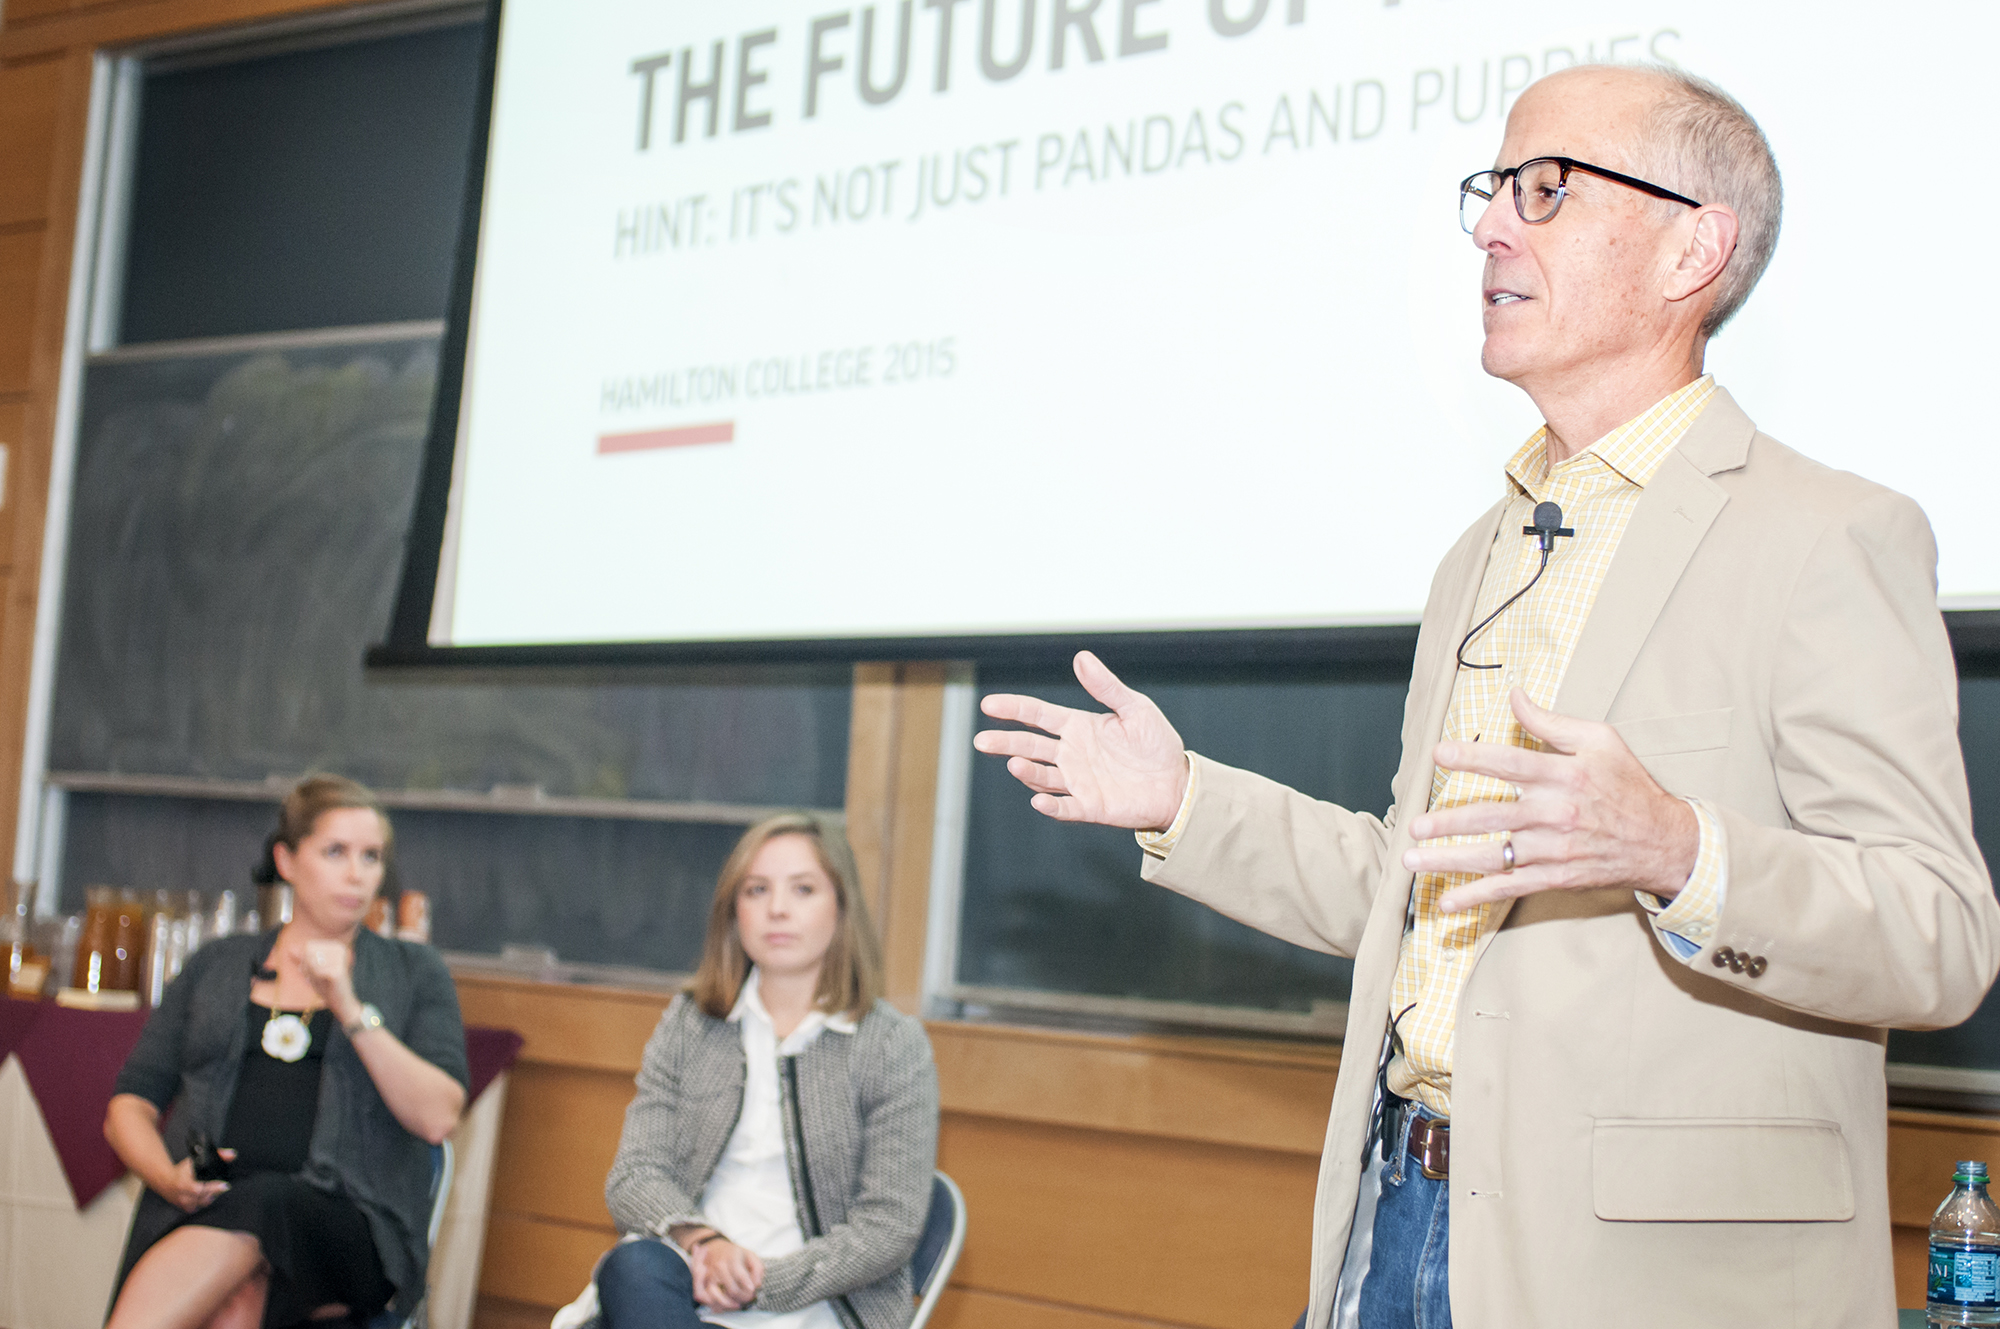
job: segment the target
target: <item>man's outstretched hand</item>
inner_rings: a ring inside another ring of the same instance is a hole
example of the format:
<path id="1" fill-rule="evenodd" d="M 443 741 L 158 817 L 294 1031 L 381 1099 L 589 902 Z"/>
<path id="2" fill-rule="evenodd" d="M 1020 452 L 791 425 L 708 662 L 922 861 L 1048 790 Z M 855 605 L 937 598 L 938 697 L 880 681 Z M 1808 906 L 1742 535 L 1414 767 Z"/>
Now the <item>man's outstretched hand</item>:
<path id="1" fill-rule="evenodd" d="M 1093 654 L 1085 650 L 1074 658 L 1075 675 L 1089 694 L 1110 709 L 1110 714 L 1086 712 L 1019 695 L 995 694 L 982 699 L 981 712 L 993 719 L 1018 722 L 1041 732 L 986 730 L 975 735 L 974 747 L 983 753 L 1008 756 L 1007 770 L 1035 793 L 1030 804 L 1039 812 L 1060 820 L 1088 822 L 1138 830 L 1163 830 L 1173 822 L 1185 792 L 1187 760 L 1180 736 L 1152 700 L 1122 684 Z"/>
<path id="2" fill-rule="evenodd" d="M 1439 767 L 1489 776 L 1514 785 L 1518 799 L 1472 803 L 1412 818 L 1409 831 L 1419 843 L 1403 855 L 1404 866 L 1418 873 L 1484 874 L 1447 892 L 1439 902 L 1445 913 L 1546 890 L 1618 887 L 1647 891 L 1664 900 L 1675 896 L 1689 879 L 1700 848 L 1700 827 L 1691 806 L 1659 786 L 1612 725 L 1564 716 L 1536 705 L 1521 688 L 1510 692 L 1510 706 L 1526 732 L 1545 744 L 1544 752 L 1489 742 L 1443 742 L 1434 751 Z M 1503 832 L 1513 846 L 1515 869 L 1505 868 L 1502 840 L 1482 839 L 1456 844 L 1442 843 L 1451 837 L 1488 836 Z"/>

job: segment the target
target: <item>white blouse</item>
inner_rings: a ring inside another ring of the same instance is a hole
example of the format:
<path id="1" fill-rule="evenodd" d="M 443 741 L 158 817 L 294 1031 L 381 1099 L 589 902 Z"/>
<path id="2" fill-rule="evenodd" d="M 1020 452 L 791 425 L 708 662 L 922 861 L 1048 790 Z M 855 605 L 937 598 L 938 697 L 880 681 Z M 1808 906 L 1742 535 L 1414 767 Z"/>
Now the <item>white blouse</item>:
<path id="1" fill-rule="evenodd" d="M 758 971 L 753 967 L 727 1020 L 740 1026 L 746 1062 L 746 1075 L 741 1112 L 723 1154 L 701 1197 L 701 1210 L 708 1222 L 734 1243 L 753 1251 L 766 1261 L 802 1250 L 806 1239 L 799 1225 L 786 1153 L 781 1102 L 780 1058 L 801 1053 L 826 1029 L 852 1034 L 856 1025 L 844 1014 L 829 1015 L 815 1009 L 781 1044 L 760 995 Z M 732 1329 L 842 1329 L 832 1306 L 823 1301 L 794 1312 L 702 1310 L 703 1321 Z"/>

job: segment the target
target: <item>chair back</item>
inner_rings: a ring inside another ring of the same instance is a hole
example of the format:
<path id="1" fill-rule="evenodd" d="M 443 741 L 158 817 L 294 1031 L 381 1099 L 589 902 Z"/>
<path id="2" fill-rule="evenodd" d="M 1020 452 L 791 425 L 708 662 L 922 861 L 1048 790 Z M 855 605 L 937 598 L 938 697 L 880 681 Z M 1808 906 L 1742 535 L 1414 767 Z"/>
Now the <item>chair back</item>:
<path id="1" fill-rule="evenodd" d="M 920 1301 L 909 1329 L 922 1329 L 930 1318 L 963 1248 L 967 1225 L 967 1210 L 962 1192 L 951 1178 L 940 1171 L 934 1174 L 931 1199 L 926 1222 L 911 1263 L 912 1285 Z"/>
<path id="2" fill-rule="evenodd" d="M 439 1233 L 451 1190 L 454 1173 L 454 1155 L 452 1142 L 448 1139 L 433 1147 L 433 1181 L 432 1186 L 433 1206 L 428 1225 L 427 1243 L 434 1247 Z"/>
<path id="3" fill-rule="evenodd" d="M 432 1206 L 427 1229 L 427 1242 L 434 1249 L 449 1198 L 454 1172 L 454 1155 L 451 1142 L 447 1140 L 431 1149 L 433 1172 L 431 1187 Z M 417 1322 L 415 1314 L 405 1315 L 386 1308 L 369 1320 L 367 1329 L 411 1329 Z"/>

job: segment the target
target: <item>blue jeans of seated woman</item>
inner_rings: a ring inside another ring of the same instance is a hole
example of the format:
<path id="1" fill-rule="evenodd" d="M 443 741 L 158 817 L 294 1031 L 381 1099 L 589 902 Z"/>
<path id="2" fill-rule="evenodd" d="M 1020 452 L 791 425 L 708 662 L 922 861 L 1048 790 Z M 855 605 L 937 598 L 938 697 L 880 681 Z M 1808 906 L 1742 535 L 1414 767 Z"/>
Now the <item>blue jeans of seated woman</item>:
<path id="1" fill-rule="evenodd" d="M 1452 1329 L 1448 1276 L 1448 1179 L 1426 1179 L 1418 1162 L 1403 1148 L 1382 1167 L 1380 1196 L 1373 1221 L 1373 1242 L 1368 1273 L 1363 1282 L 1358 1310 L 1360 1329 Z M 1436 1114 L 1418 1104 L 1414 1110 L 1424 1118 L 1435 1118 Z"/>
<path id="2" fill-rule="evenodd" d="M 691 1271 L 680 1255 L 660 1241 L 642 1240 L 622 1243 L 607 1255 L 595 1274 L 603 1329 L 701 1329 L 702 1322 L 694 1302 Z"/>

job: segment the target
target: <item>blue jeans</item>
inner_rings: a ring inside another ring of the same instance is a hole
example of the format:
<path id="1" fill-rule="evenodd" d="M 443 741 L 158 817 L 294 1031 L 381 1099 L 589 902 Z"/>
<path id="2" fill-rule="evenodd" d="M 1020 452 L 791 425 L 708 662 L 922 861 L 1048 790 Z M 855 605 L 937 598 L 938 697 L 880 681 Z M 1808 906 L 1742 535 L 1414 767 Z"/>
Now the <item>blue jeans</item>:
<path id="1" fill-rule="evenodd" d="M 1374 1216 L 1371 1261 L 1362 1285 L 1358 1314 L 1360 1329 L 1451 1329 L 1448 1272 L 1448 1180 L 1429 1180 L 1405 1148 L 1382 1167 L 1380 1196 Z M 1436 1115 L 1420 1106 L 1413 1109 L 1428 1118 Z M 1306 1329 L 1304 1312 L 1293 1329 Z"/>
<path id="2" fill-rule="evenodd" d="M 679 1254 L 659 1241 L 641 1240 L 619 1244 L 605 1258 L 597 1271 L 596 1280 L 603 1329 L 700 1329 L 702 1323 L 693 1299 L 691 1271 Z"/>
<path id="3" fill-rule="evenodd" d="M 1374 1218 L 1372 1254 L 1359 1301 L 1360 1329 L 1450 1329 L 1452 1323 L 1448 1279 L 1448 1179 L 1426 1179 L 1417 1161 L 1403 1147 L 1381 1168 L 1382 1187 Z M 1428 1119 L 1437 1115 L 1419 1105 L 1414 1110 Z"/>

